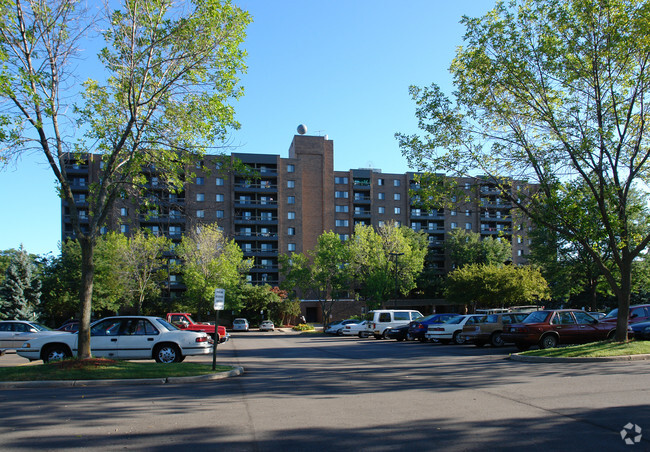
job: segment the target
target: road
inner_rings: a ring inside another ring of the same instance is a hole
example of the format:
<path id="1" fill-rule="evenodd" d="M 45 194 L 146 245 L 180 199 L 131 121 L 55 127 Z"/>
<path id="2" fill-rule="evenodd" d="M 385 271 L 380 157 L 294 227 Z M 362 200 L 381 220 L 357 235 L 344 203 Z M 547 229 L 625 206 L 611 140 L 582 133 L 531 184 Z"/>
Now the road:
<path id="1" fill-rule="evenodd" d="M 247 370 L 243 376 L 210 382 L 181 385 L 15 389 L 1 391 L 0 451 L 48 450 L 129 450 L 324 451 L 328 450 L 351 451 L 439 450 L 450 451 L 584 451 L 603 450 L 650 451 L 650 361 L 587 363 L 521 363 L 505 359 L 515 348 L 498 349 L 312 335 L 249 332 L 233 334 L 233 339 L 218 348 L 218 363 L 240 365 Z M 628 422 L 643 428 L 641 442 L 626 447 L 620 432 Z M 1 366 L 22 358 L 10 355 L 0 357 Z M 211 362 L 211 356 L 187 360 Z"/>

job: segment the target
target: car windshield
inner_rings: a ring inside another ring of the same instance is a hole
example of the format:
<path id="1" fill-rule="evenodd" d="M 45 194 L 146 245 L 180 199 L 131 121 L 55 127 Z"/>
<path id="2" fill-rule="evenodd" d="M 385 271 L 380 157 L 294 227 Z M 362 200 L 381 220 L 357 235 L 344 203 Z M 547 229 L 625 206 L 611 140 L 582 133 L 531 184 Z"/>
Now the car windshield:
<path id="1" fill-rule="evenodd" d="M 439 314 L 432 314 L 427 316 L 418 318 L 413 321 L 421 322 L 424 322 L 432 319 L 434 318 Z"/>
<path id="2" fill-rule="evenodd" d="M 451 324 L 456 324 L 460 323 L 463 319 L 465 317 L 461 316 L 455 316 L 457 317 L 453 317 L 445 321 L 444 323 Z"/>
<path id="3" fill-rule="evenodd" d="M 245 322 L 245 320 L 241 319 L 235 319 L 233 323 L 236 324 L 244 324 Z"/>
<path id="4" fill-rule="evenodd" d="M 604 318 L 606 319 L 613 318 L 617 318 L 618 310 L 619 309 L 614 309 L 608 313 Z"/>
<path id="5" fill-rule="evenodd" d="M 541 323 L 545 321 L 548 316 L 549 312 L 547 311 L 537 311 L 531 313 L 524 319 L 523 319 L 522 323 Z"/>
<path id="6" fill-rule="evenodd" d="M 181 329 L 172 324 L 161 318 L 155 318 L 155 321 L 170 331 L 180 330 Z"/>
<path id="7" fill-rule="evenodd" d="M 39 331 L 51 331 L 51 328 L 48 327 L 41 324 L 30 322 L 30 325 Z"/>

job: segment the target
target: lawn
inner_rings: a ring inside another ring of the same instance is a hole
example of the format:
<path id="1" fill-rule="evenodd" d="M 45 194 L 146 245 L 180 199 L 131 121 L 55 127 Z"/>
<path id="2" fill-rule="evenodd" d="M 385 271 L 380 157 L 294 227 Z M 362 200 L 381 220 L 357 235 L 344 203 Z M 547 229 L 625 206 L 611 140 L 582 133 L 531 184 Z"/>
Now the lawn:
<path id="1" fill-rule="evenodd" d="M 164 364 L 145 362 L 115 361 L 117 360 L 91 358 L 86 360 L 72 359 L 39 365 L 0 368 L 0 381 L 27 381 L 50 380 L 89 380 L 112 379 L 139 379 L 194 376 L 225 372 L 232 370 L 232 366 L 217 366 L 214 372 L 211 365 L 195 363 L 182 363 Z"/>
<path id="2" fill-rule="evenodd" d="M 612 341 L 605 341 L 586 344 L 547 349 L 533 350 L 520 353 L 520 355 L 527 356 L 580 358 L 597 357 L 605 357 L 644 354 L 650 354 L 650 341 L 630 341 L 621 343 Z"/>

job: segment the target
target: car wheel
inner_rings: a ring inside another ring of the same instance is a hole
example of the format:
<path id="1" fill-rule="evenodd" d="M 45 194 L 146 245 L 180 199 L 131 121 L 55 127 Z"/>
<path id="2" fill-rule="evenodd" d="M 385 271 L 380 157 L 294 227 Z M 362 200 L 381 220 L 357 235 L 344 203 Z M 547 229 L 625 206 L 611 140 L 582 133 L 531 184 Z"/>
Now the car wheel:
<path id="1" fill-rule="evenodd" d="M 63 360 L 71 357 L 71 353 L 65 346 L 59 345 L 52 345 L 45 349 L 45 351 L 43 354 L 43 360 L 45 364 L 50 362 Z"/>
<path id="2" fill-rule="evenodd" d="M 407 341 L 413 341 L 414 339 L 410 333 L 407 333 L 406 338 Z"/>
<path id="3" fill-rule="evenodd" d="M 454 343 L 460 345 L 465 343 L 465 339 L 464 336 L 461 335 L 459 331 L 457 331 L 453 334 L 452 341 Z"/>
<path id="4" fill-rule="evenodd" d="M 493 332 L 490 338 L 490 342 L 493 347 L 500 347 L 504 345 L 504 342 L 501 336 L 501 332 Z"/>
<path id="5" fill-rule="evenodd" d="M 542 349 L 553 348 L 557 346 L 558 342 L 558 340 L 556 336 L 552 334 L 548 334 L 541 339 L 539 343 L 539 347 Z"/>
<path id="6" fill-rule="evenodd" d="M 612 331 L 608 333 L 607 339 L 610 340 L 614 340 L 615 338 L 616 332 L 617 331 L 613 330 Z"/>
<path id="7" fill-rule="evenodd" d="M 390 339 L 388 335 L 389 331 L 389 329 L 386 329 L 383 334 L 382 337 L 384 339 Z"/>
<path id="8" fill-rule="evenodd" d="M 338 329 L 336 333 L 338 336 L 342 336 L 343 335 L 343 331 L 342 329 Z"/>
<path id="9" fill-rule="evenodd" d="M 154 359 L 159 363 L 169 363 L 180 362 L 183 358 L 180 351 L 176 345 L 172 344 L 164 344 L 157 347 L 154 351 Z"/>

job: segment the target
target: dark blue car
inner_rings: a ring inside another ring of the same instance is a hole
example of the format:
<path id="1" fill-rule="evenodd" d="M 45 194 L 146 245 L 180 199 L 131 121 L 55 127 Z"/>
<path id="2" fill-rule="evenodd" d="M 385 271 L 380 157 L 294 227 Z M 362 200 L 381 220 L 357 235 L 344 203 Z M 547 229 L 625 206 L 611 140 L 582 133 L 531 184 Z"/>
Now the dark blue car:
<path id="1" fill-rule="evenodd" d="M 426 342 L 425 334 L 427 331 L 430 324 L 444 323 L 446 320 L 459 315 L 454 313 L 445 313 L 443 314 L 434 314 L 423 317 L 409 323 L 408 334 L 408 339 L 413 340 L 418 340 L 422 342 Z"/>
<path id="2" fill-rule="evenodd" d="M 634 323 L 629 326 L 633 332 L 635 340 L 650 340 L 650 322 L 642 322 L 638 323 Z"/>

